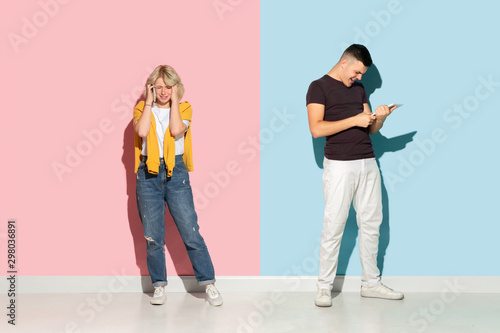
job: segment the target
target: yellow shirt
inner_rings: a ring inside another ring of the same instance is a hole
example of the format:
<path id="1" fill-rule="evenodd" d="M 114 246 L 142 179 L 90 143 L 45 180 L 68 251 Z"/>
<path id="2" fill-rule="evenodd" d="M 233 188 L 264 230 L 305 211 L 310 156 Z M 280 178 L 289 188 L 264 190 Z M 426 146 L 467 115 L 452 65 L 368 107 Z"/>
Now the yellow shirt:
<path id="1" fill-rule="evenodd" d="M 149 173 L 158 174 L 160 164 L 158 139 L 156 133 L 156 121 L 153 114 L 151 116 L 151 125 L 149 133 L 145 139 L 147 140 L 148 157 L 146 163 Z M 163 154 L 167 171 L 167 177 L 171 177 L 175 164 L 175 137 L 170 133 L 169 126 L 165 132 L 164 143 L 164 150 Z M 193 171 L 192 141 L 191 138 L 191 126 L 189 126 L 184 136 L 184 149 L 183 160 L 188 171 Z M 135 172 L 137 173 L 138 168 L 141 161 L 142 141 L 143 139 L 135 132 Z M 187 120 L 191 121 L 192 113 L 192 108 L 189 102 L 186 101 L 179 104 L 180 113 L 182 120 Z M 133 124 L 141 117 L 144 108 L 145 102 L 141 100 L 134 109 L 133 118 Z"/>

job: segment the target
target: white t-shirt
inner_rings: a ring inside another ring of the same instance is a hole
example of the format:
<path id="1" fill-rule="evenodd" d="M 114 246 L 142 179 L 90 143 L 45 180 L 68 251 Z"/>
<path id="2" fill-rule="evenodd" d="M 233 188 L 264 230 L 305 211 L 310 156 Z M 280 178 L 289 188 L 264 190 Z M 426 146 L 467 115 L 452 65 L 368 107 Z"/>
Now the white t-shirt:
<path id="1" fill-rule="evenodd" d="M 165 133 L 169 124 L 170 108 L 166 109 L 153 106 L 152 111 L 156 124 L 156 134 L 158 139 L 159 149 L 159 154 L 160 158 L 163 158 L 164 146 L 164 141 Z M 175 155 L 182 155 L 184 152 L 184 133 L 179 134 L 175 138 Z M 142 155 L 147 156 L 147 140 L 143 137 L 142 148 Z M 182 120 L 186 125 L 186 131 L 190 124 L 189 120 Z"/>

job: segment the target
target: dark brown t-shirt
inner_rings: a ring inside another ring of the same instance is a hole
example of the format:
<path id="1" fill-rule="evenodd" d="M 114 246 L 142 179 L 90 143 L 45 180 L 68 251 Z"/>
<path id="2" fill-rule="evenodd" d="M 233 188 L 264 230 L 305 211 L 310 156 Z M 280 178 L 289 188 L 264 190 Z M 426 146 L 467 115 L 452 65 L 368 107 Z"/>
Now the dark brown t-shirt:
<path id="1" fill-rule="evenodd" d="M 364 88 L 362 84 L 358 82 L 354 82 L 351 87 L 347 87 L 341 82 L 325 74 L 323 77 L 312 82 L 309 87 L 306 97 L 306 104 L 315 103 L 325 105 L 324 121 L 337 121 L 351 117 L 363 112 L 363 104 L 368 102 L 367 96 Z M 368 132 L 368 128 L 357 127 L 353 127 L 340 132 L 326 137 L 326 144 L 324 150 L 325 157 L 332 160 L 355 160 L 375 157 L 370 137 Z"/>

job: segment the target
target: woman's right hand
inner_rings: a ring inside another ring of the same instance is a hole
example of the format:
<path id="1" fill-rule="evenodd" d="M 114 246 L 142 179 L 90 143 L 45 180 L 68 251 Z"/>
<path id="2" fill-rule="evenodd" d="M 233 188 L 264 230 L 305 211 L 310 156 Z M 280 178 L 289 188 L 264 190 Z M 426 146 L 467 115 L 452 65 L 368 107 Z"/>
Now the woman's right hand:
<path id="1" fill-rule="evenodd" d="M 154 95 L 152 89 L 155 86 L 152 84 L 147 84 L 146 95 L 146 104 L 152 105 L 152 104 L 154 100 Z"/>

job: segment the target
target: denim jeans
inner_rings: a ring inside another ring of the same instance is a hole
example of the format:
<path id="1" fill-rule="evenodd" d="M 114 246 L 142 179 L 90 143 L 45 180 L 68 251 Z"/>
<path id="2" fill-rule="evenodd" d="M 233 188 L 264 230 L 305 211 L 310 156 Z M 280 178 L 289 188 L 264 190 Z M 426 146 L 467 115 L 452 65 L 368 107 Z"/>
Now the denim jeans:
<path id="1" fill-rule="evenodd" d="M 186 248 L 197 280 L 199 285 L 206 285 L 215 282 L 214 268 L 204 240 L 200 233 L 189 179 L 189 175 L 181 155 L 176 155 L 175 160 L 175 166 L 171 177 L 167 177 L 165 162 L 161 158 L 159 171 L 157 175 L 148 172 L 145 162 L 147 157 L 144 157 L 137 171 L 136 195 L 138 209 L 147 243 L 147 265 L 154 287 L 165 286 L 167 282 L 165 256 L 165 224 L 166 204 L 175 223 Z"/>

